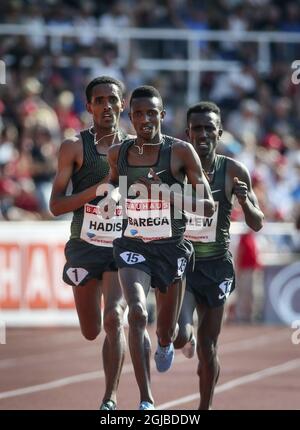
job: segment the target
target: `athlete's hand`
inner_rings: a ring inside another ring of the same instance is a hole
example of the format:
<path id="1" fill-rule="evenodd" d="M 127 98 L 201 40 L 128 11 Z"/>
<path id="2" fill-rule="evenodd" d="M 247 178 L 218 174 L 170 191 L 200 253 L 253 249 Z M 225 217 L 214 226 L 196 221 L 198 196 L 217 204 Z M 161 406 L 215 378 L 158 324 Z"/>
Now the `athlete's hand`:
<path id="1" fill-rule="evenodd" d="M 239 204 L 242 205 L 246 202 L 248 194 L 248 187 L 246 183 L 242 181 L 241 181 L 236 177 L 234 177 L 233 182 L 233 195 L 234 193 L 237 197 Z"/>
<path id="2" fill-rule="evenodd" d="M 141 198 L 148 198 L 151 193 L 151 186 L 154 185 L 158 185 L 158 186 L 162 184 L 162 182 L 158 175 L 156 173 L 151 167 L 148 172 L 147 176 L 140 177 L 136 182 L 137 195 Z"/>
<path id="3" fill-rule="evenodd" d="M 119 187 L 115 188 L 111 186 L 114 189 L 110 189 L 109 192 L 107 191 L 104 192 L 104 198 L 98 202 L 97 206 L 98 206 L 99 213 L 104 219 L 108 219 L 112 218 L 115 214 L 115 212 L 117 205 L 121 198 L 121 194 L 119 192 Z"/>

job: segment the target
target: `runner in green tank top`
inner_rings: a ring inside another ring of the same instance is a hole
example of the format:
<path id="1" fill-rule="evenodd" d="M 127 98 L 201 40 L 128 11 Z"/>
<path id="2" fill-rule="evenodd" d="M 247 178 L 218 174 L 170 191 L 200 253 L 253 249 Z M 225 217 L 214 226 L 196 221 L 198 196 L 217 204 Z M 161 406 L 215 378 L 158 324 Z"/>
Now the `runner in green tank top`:
<path id="1" fill-rule="evenodd" d="M 114 254 L 119 270 L 119 277 L 129 308 L 128 319 L 130 352 L 140 393 L 140 410 L 154 409 L 154 402 L 150 385 L 150 359 L 151 349 L 150 340 L 146 329 L 147 323 L 146 298 L 151 285 L 155 287 L 157 310 L 157 328 L 158 346 L 154 357 L 158 371 L 165 372 L 171 366 L 174 355 L 173 341 L 176 336 L 176 326 L 183 296 L 186 267 L 193 251 L 191 243 L 184 239 L 185 219 L 182 215 L 176 219 L 176 214 L 183 203 L 183 207 L 197 199 L 183 195 L 182 187 L 186 177 L 194 188 L 198 184 L 203 184 L 204 195 L 200 201 L 206 215 L 211 216 L 214 210 L 214 204 L 207 181 L 203 175 L 199 158 L 189 143 L 163 135 L 160 130 L 165 114 L 161 97 L 155 87 L 143 86 L 133 90 L 130 101 L 130 118 L 136 131 L 137 138 L 111 148 L 108 155 L 110 166 L 110 180 L 112 184 L 118 184 L 122 190 L 120 176 L 127 177 L 127 186 L 124 193 L 126 200 L 125 206 L 128 219 L 124 220 L 123 236 L 114 240 Z M 154 198 L 151 187 L 154 183 L 172 186 L 177 184 L 179 191 L 170 199 Z M 139 187 L 139 193 L 131 195 L 129 188 L 134 184 Z"/>
<path id="2" fill-rule="evenodd" d="M 187 116 L 187 133 L 190 141 L 199 155 L 205 174 L 209 181 L 215 203 L 215 211 L 212 217 L 201 217 L 193 216 L 189 217 L 186 235 L 193 243 L 195 251 L 196 261 L 194 271 L 187 274 L 187 286 L 179 320 L 179 331 L 175 344 L 175 348 L 183 348 L 183 352 L 189 359 L 193 356 L 197 345 L 200 398 L 199 409 L 209 409 L 211 405 L 215 386 L 219 376 L 220 368 L 217 352 L 217 343 L 222 323 L 225 301 L 234 288 L 234 270 L 230 253 L 228 249 L 230 240 L 229 233 L 233 196 L 235 195 L 243 211 L 247 225 L 255 231 L 261 230 L 264 216 L 259 208 L 257 199 L 252 189 L 250 176 L 246 167 L 239 162 L 230 158 L 216 154 L 216 147 L 222 134 L 221 115 L 218 106 L 210 102 L 202 102 L 188 109 Z M 196 308 L 198 316 L 197 341 L 193 333 L 193 313 Z"/>
<path id="3" fill-rule="evenodd" d="M 71 236 L 65 248 L 66 262 L 63 274 L 64 281 L 73 287 L 74 297 L 82 333 L 87 340 L 94 340 L 100 332 L 102 323 L 101 295 L 104 300 L 104 327 L 106 334 L 103 349 L 103 366 L 105 374 L 106 386 L 101 409 L 116 409 L 116 393 L 124 359 L 125 349 L 125 339 L 123 327 L 123 315 L 126 305 L 118 280 L 113 255 L 112 240 L 121 233 L 122 223 L 118 212 L 112 222 L 101 219 L 98 213 L 96 191 L 100 183 L 106 182 L 109 169 L 107 158 L 107 151 L 113 143 L 120 143 L 126 136 L 118 128 L 120 114 L 124 109 L 123 84 L 114 78 L 102 76 L 90 82 L 86 88 L 87 108 L 93 119 L 93 126 L 76 136 L 63 142 L 59 151 L 57 175 L 54 180 L 50 204 L 51 210 L 54 216 L 74 211 L 71 227 Z M 73 187 L 72 195 L 65 195 L 70 179 Z"/>

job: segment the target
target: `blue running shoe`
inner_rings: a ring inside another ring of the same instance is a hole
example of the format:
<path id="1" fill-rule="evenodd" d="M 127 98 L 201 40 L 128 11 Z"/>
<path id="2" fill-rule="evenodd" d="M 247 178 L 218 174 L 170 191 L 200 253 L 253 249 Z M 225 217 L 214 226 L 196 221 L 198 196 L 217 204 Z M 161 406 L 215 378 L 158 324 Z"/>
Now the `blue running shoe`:
<path id="1" fill-rule="evenodd" d="M 158 344 L 157 349 L 155 353 L 154 359 L 156 363 L 157 370 L 160 372 L 166 372 L 171 366 L 173 362 L 174 358 L 174 349 L 173 342 L 165 347 L 163 347 Z"/>
<path id="2" fill-rule="evenodd" d="M 100 409 L 101 410 L 116 410 L 116 404 L 112 399 L 111 401 L 110 399 L 105 401 L 101 404 Z"/>
<path id="3" fill-rule="evenodd" d="M 153 404 L 149 402 L 145 401 L 143 401 L 140 403 L 139 410 L 154 410 L 155 408 Z"/>

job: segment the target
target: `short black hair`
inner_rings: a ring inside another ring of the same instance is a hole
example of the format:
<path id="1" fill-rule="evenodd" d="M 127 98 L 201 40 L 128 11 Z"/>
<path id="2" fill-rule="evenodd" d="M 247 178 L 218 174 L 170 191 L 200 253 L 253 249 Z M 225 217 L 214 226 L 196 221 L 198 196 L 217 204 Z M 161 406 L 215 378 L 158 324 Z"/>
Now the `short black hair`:
<path id="1" fill-rule="evenodd" d="M 159 99 L 161 106 L 162 110 L 163 108 L 163 103 L 162 98 L 159 92 L 155 87 L 146 85 L 144 86 L 140 86 L 134 89 L 131 95 L 129 104 L 131 107 L 132 101 L 133 99 L 142 98 L 150 98 L 155 97 Z"/>
<path id="2" fill-rule="evenodd" d="M 99 76 L 91 81 L 87 86 L 86 89 L 86 98 L 88 102 L 91 102 L 92 96 L 92 92 L 94 87 L 100 84 L 113 84 L 117 86 L 119 91 L 120 98 L 122 99 L 124 94 L 125 90 L 124 84 L 120 81 L 119 80 L 109 76 Z"/>
<path id="3" fill-rule="evenodd" d="M 219 122 L 221 126 L 221 113 L 220 109 L 214 102 L 206 101 L 202 101 L 190 107 L 187 112 L 187 124 L 189 124 L 189 120 L 192 113 L 204 113 L 208 112 L 208 113 L 212 112 L 216 114 L 219 118 Z"/>

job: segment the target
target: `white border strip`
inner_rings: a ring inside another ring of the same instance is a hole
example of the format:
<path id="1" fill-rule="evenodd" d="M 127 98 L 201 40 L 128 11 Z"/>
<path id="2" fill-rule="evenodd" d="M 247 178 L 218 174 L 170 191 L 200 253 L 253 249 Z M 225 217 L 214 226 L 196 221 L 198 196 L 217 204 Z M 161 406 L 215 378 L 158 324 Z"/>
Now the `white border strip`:
<path id="1" fill-rule="evenodd" d="M 8 391 L 0 393 L 0 400 L 10 398 L 42 391 L 49 390 L 62 387 L 68 385 L 98 379 L 105 377 L 104 370 L 100 370 L 102 371 L 97 371 L 84 373 L 52 381 L 47 383 L 35 385 Z M 122 374 L 133 373 L 133 368 L 131 364 L 129 365 L 124 365 L 122 370 Z"/>
<path id="2" fill-rule="evenodd" d="M 78 317 L 75 309 L 65 310 L 67 309 L 54 309 L 32 310 L 19 310 L 15 311 L 1 310 L 0 308 L 0 316 L 1 320 L 5 321 L 7 327 L 20 327 L 24 328 L 35 327 L 54 327 L 56 326 L 73 327 L 79 326 Z"/>
<path id="3" fill-rule="evenodd" d="M 219 386 L 217 386 L 214 393 L 216 394 L 224 392 L 239 386 L 247 384 L 271 376 L 285 372 L 287 372 L 300 367 L 300 359 L 295 359 L 276 366 L 266 368 L 260 371 L 245 375 L 227 382 Z M 177 399 L 173 401 L 167 402 L 157 406 L 156 409 L 161 410 L 169 409 L 176 406 L 196 400 L 200 398 L 199 392 Z"/>

